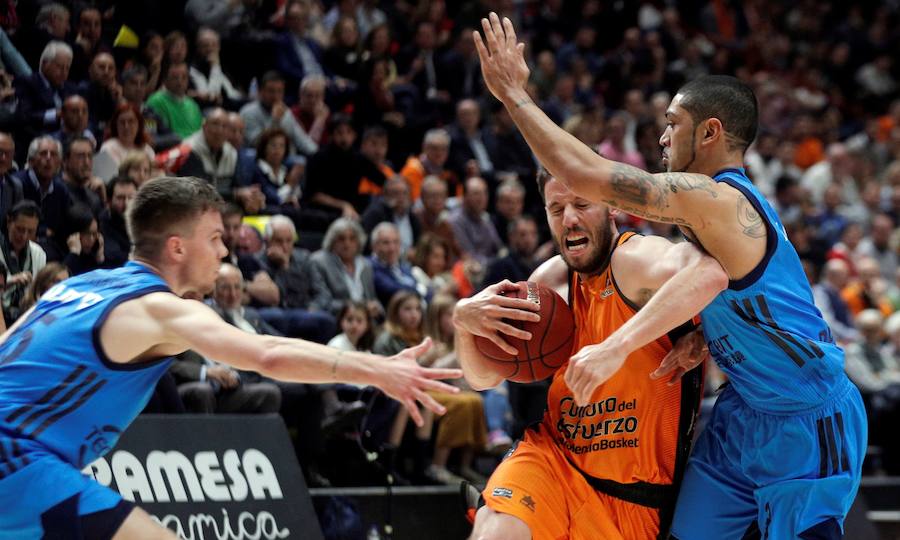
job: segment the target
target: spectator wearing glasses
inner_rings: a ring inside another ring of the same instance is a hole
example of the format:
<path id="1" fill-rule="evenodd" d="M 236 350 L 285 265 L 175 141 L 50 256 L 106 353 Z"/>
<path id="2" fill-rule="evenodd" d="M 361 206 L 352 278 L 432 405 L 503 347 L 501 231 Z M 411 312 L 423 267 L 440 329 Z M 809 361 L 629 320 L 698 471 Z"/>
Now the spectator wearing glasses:
<path id="1" fill-rule="evenodd" d="M 5 288 L 2 295 L 2 308 L 8 326 L 17 319 L 22 312 L 21 307 L 27 287 L 38 272 L 46 265 L 47 259 L 42 247 L 30 239 L 36 235 L 41 215 L 40 210 L 36 203 L 30 200 L 24 200 L 14 205 L 8 214 L 6 222 L 6 234 L 0 237 L 0 260 L 5 268 Z"/>

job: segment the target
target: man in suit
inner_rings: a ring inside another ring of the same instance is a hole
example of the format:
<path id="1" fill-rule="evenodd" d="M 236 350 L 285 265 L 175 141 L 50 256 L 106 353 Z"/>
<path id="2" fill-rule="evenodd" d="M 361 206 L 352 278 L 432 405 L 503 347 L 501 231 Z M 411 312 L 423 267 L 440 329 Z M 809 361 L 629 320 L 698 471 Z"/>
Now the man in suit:
<path id="1" fill-rule="evenodd" d="M 277 413 L 281 404 L 281 393 L 277 385 L 264 379 L 259 373 L 239 371 L 210 359 L 206 359 L 193 351 L 186 351 L 171 365 L 170 370 L 178 383 L 178 392 L 189 412 L 202 413 Z M 236 274 L 236 279 L 221 280 L 217 279 L 214 297 L 223 301 L 214 307 L 227 322 L 250 333 L 269 333 L 272 329 L 262 324 L 258 317 L 249 316 L 256 324 L 252 324 L 244 316 L 244 311 L 240 306 L 240 299 L 243 293 L 242 281 L 239 270 L 229 264 L 229 274 Z"/>
<path id="2" fill-rule="evenodd" d="M 294 441 L 298 458 L 311 484 L 323 486 L 329 483 L 317 469 L 315 463 L 323 454 L 325 436 L 320 428 L 325 424 L 326 409 L 333 410 L 332 417 L 339 413 L 348 420 L 358 419 L 359 413 L 348 415 L 349 407 L 336 403 L 326 403 L 326 396 L 337 402 L 336 393 L 324 391 L 325 386 L 269 380 L 254 372 L 237 372 L 246 390 L 258 393 L 257 400 L 263 393 L 260 388 L 266 388 L 266 395 L 271 394 L 273 386 L 279 393 L 280 413 L 289 427 L 294 428 L 301 436 Z M 213 295 L 214 301 L 213 307 L 226 322 L 249 333 L 279 335 L 278 331 L 263 320 L 254 309 L 242 306 L 243 293 L 246 286 L 239 268 L 229 263 L 223 263 L 219 270 Z M 265 412 L 279 412 L 277 405 L 274 411 Z"/>
<path id="3" fill-rule="evenodd" d="M 489 184 L 493 183 L 495 168 L 494 160 L 496 155 L 496 142 L 492 130 L 480 126 L 481 120 L 481 113 L 478 103 L 473 99 L 464 99 L 457 104 L 456 111 L 456 122 L 448 128 L 451 138 L 449 165 L 460 178 L 466 179 L 475 176 L 479 176 L 486 179 Z"/>
<path id="4" fill-rule="evenodd" d="M 6 215 L 13 206 L 24 198 L 22 185 L 19 179 L 12 175 L 12 171 L 13 157 L 15 153 L 15 144 L 12 137 L 9 134 L 0 132 L 0 223 L 4 223 Z"/>
<path id="5" fill-rule="evenodd" d="M 422 227 L 418 218 L 411 210 L 410 187 L 402 176 L 397 175 L 387 180 L 384 185 L 381 197 L 373 199 L 366 209 L 361 218 L 364 230 L 369 233 L 381 222 L 390 222 L 395 224 L 400 234 L 401 248 L 401 253 L 406 254 L 410 253 L 417 243 L 420 236 Z"/>
<path id="6" fill-rule="evenodd" d="M 71 196 L 67 187 L 61 176 L 62 146 L 58 141 L 49 136 L 43 136 L 35 139 L 29 144 L 27 155 L 29 168 L 21 171 L 17 175 L 22 184 L 24 197 L 33 201 L 40 207 L 42 218 L 38 232 L 38 237 L 43 238 L 51 235 L 53 231 L 63 230 L 67 211 L 72 202 Z"/>
<path id="7" fill-rule="evenodd" d="M 519 216 L 508 223 L 508 241 L 509 249 L 506 256 L 494 260 L 489 263 L 483 283 L 490 284 L 507 279 L 513 282 L 526 281 L 532 273 L 546 257 L 542 258 L 536 257 L 538 242 L 538 232 L 535 220 L 529 216 Z"/>
<path id="8" fill-rule="evenodd" d="M 74 93 L 74 88 L 67 82 L 73 55 L 71 47 L 63 42 L 51 41 L 44 49 L 40 59 L 39 70 L 28 77 L 15 79 L 14 83 L 18 102 L 17 114 L 20 127 L 19 146 L 24 149 L 29 142 L 39 135 L 51 133 L 59 129 L 61 110 L 65 98 Z"/>

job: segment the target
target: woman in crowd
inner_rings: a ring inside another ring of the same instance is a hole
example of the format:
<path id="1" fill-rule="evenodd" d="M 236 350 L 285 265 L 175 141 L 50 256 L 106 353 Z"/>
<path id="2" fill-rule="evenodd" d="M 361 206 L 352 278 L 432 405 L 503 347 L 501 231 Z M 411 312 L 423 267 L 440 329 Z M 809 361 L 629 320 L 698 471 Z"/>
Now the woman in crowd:
<path id="1" fill-rule="evenodd" d="M 452 266 L 450 262 L 450 251 L 447 242 L 442 238 L 436 235 L 427 233 L 420 238 L 415 251 L 415 265 L 412 269 L 412 273 L 418 284 L 428 290 L 431 295 L 444 294 L 456 296 L 456 284 L 450 272 Z"/>
<path id="2" fill-rule="evenodd" d="M 431 396 L 447 408 L 447 414 L 439 422 L 433 462 L 439 476 L 443 476 L 452 449 L 460 449 L 459 473 L 468 480 L 482 485 L 486 479 L 472 468 L 475 453 L 484 450 L 487 442 L 485 407 L 481 394 L 472 390 L 463 378 L 453 382 L 462 388 L 460 393 L 452 394 L 433 392 Z M 454 329 L 452 317 L 457 298 L 445 295 L 436 295 L 428 306 L 425 324 L 426 333 L 434 342 L 434 347 L 419 360 L 423 365 L 437 367 L 456 367 L 460 365 L 454 349 Z M 502 433 L 504 420 L 508 405 L 504 409 L 502 396 L 495 395 L 493 412 L 495 428 Z"/>
<path id="3" fill-rule="evenodd" d="M 369 315 L 376 319 L 383 316 L 384 310 L 376 296 L 371 263 L 361 254 L 367 238 L 359 222 L 346 218 L 339 218 L 330 225 L 325 234 L 321 250 L 312 254 L 311 259 L 314 270 L 322 277 L 318 282 L 325 288 L 321 293 L 322 297 L 329 298 L 330 310 L 336 314 L 347 301 L 358 302 L 365 306 Z"/>
<path id="4" fill-rule="evenodd" d="M 288 205 L 296 208 L 299 204 L 300 190 L 299 183 L 303 168 L 298 164 L 289 170 L 286 164 L 286 159 L 288 155 L 289 141 L 286 132 L 280 128 L 273 128 L 263 132 L 260 136 L 257 145 L 257 159 L 255 169 L 249 185 L 258 185 L 265 196 L 266 204 L 266 213 L 275 214 L 280 213 L 281 205 Z"/>
<path id="5" fill-rule="evenodd" d="M 332 44 L 323 54 L 324 67 L 333 74 L 348 80 L 356 81 L 359 74 L 361 60 L 359 31 L 355 18 L 348 16 L 343 16 L 336 22 L 332 35 Z"/>
<path id="6" fill-rule="evenodd" d="M 484 447 L 486 440 L 486 431 L 483 408 L 479 394 L 458 395 L 435 396 L 435 399 L 446 401 L 447 413 L 442 417 L 436 438 L 434 453 L 430 464 L 426 467 L 428 447 L 434 423 L 434 415 L 423 413 L 426 420 L 424 426 L 416 429 L 413 453 L 415 464 L 415 474 L 429 481 L 456 486 L 462 479 L 446 469 L 446 462 L 452 449 L 461 449 L 465 460 L 470 449 Z M 389 352 L 403 350 L 410 343 L 420 343 L 424 336 L 423 304 L 421 297 L 415 292 L 404 290 L 394 294 L 387 308 L 387 319 L 382 334 L 378 336 L 373 351 L 377 354 L 397 354 Z M 408 414 L 403 410 L 398 410 L 391 432 L 389 442 L 396 446 L 401 442 L 408 422 Z M 476 482 L 484 479 L 473 475 Z M 461 472 L 472 473 L 470 468 Z"/>
<path id="7" fill-rule="evenodd" d="M 144 128 L 144 120 L 140 110 L 135 104 L 125 102 L 118 105 L 108 125 L 106 139 L 93 161 L 93 173 L 107 182 L 118 173 L 120 164 L 129 152 L 138 151 L 145 153 L 151 161 L 155 158 L 155 153 L 149 143 L 150 139 Z"/>

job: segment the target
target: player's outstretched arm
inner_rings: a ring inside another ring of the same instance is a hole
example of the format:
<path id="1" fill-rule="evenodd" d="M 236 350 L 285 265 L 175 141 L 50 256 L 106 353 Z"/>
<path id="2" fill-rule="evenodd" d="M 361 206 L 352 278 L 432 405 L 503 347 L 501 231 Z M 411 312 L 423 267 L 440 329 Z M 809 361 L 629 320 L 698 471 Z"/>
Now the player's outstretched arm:
<path id="1" fill-rule="evenodd" d="M 507 108 L 512 118 L 539 160 L 553 176 L 565 183 L 579 196 L 595 202 L 600 202 L 650 220 L 678 224 L 697 230 L 710 226 L 718 217 L 715 209 L 721 209 L 722 217 L 731 218 L 739 193 L 732 189 L 718 184 L 706 175 L 686 173 L 670 173 L 652 174 L 637 168 L 603 158 L 576 138 L 555 124 L 532 100 L 526 90 L 529 72 L 523 53 L 524 45 L 517 42 L 513 26 L 507 17 L 502 20 L 492 12 L 488 19 L 482 19 L 484 38 L 476 31 L 473 35 L 481 63 L 483 76 L 487 87 Z"/>
<path id="2" fill-rule="evenodd" d="M 631 353 L 691 319 L 728 286 L 728 278 L 721 266 L 715 259 L 701 252 L 690 243 L 672 244 L 659 237 L 640 238 L 643 248 L 629 257 L 619 275 L 631 280 L 630 289 L 637 290 L 642 309 L 601 343 L 584 347 L 572 357 L 565 378 L 579 406 L 588 403 L 594 390 L 618 371 Z"/>
<path id="3" fill-rule="evenodd" d="M 440 415 L 446 410 L 428 394 L 429 390 L 454 393 L 459 389 L 437 380 L 462 377 L 460 369 L 432 369 L 419 366 L 415 360 L 431 347 L 430 339 L 389 358 L 365 353 L 342 351 L 304 340 L 246 333 L 224 322 L 212 309 L 200 302 L 181 299 L 169 293 L 154 293 L 125 303 L 114 309 L 101 331 L 101 342 L 107 355 L 114 361 L 125 363 L 137 358 L 171 355 L 189 349 L 239 369 L 255 371 L 275 379 L 293 382 L 319 383 L 342 382 L 376 386 L 408 408 L 411 416 L 420 426 L 423 421 L 416 401 Z"/>
<path id="4" fill-rule="evenodd" d="M 517 350 L 502 338 L 501 334 L 523 339 L 531 339 L 531 334 L 510 324 L 505 320 L 537 321 L 541 319 L 535 311 L 539 306 L 527 300 L 504 296 L 500 293 L 518 289 L 518 285 L 506 280 L 488 287 L 471 297 L 460 300 L 455 307 L 453 317 L 455 329 L 455 346 L 465 378 L 473 388 L 480 390 L 495 387 L 503 379 L 489 368 L 490 360 L 484 357 L 475 345 L 475 335 L 485 337 L 509 354 L 516 354 Z"/>

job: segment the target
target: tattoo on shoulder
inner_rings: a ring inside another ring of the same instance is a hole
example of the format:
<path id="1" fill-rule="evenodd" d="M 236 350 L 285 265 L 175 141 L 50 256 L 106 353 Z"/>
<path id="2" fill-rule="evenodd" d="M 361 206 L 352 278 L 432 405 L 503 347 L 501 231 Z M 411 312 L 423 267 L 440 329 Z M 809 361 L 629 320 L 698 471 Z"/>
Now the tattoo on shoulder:
<path id="1" fill-rule="evenodd" d="M 700 190 L 710 194 L 713 198 L 717 198 L 718 194 L 715 190 L 715 181 L 704 175 L 687 173 L 661 173 L 670 190 L 674 193 L 681 191 L 689 191 Z"/>
<path id="2" fill-rule="evenodd" d="M 766 236 L 766 230 L 765 225 L 761 217 L 749 200 L 742 194 L 738 197 L 737 204 L 737 217 L 743 233 L 747 236 L 753 238 L 762 238 Z"/>

